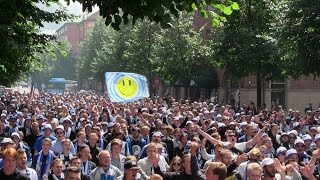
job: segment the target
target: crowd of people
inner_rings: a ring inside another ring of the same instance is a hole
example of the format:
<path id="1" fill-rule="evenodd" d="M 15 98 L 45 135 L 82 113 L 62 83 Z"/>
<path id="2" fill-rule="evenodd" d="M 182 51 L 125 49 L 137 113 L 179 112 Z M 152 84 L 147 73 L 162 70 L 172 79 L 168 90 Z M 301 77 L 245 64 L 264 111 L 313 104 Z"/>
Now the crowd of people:
<path id="1" fill-rule="evenodd" d="M 164 97 L 145 98 L 135 102 L 121 103 L 110 102 L 106 94 L 99 95 L 91 92 L 58 94 L 44 93 L 35 94 L 31 96 L 26 93 L 8 92 L 1 95 L 0 110 L 1 114 L 0 125 L 1 156 L 0 163 L 0 178 L 20 180 L 28 179 L 33 180 L 147 180 L 169 180 L 173 179 L 194 180 L 248 180 L 319 179 L 320 169 L 320 126 L 319 128 L 320 113 L 318 109 L 307 108 L 305 112 L 295 111 L 291 109 L 284 111 L 281 106 L 271 109 L 255 107 L 254 103 L 240 106 L 230 105 L 221 105 L 206 101 L 198 102 Z"/>

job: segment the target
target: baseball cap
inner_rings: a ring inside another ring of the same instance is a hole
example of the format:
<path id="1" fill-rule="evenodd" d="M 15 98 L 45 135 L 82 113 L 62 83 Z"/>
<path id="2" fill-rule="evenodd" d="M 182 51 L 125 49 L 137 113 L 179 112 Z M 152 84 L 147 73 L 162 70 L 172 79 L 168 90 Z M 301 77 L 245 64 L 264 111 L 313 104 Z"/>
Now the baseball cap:
<path id="1" fill-rule="evenodd" d="M 288 150 L 284 147 L 283 146 L 279 147 L 276 151 L 276 154 L 279 155 L 279 154 L 287 151 Z"/>
<path id="2" fill-rule="evenodd" d="M 127 161 L 124 163 L 124 168 L 127 169 L 137 170 L 140 169 L 135 161 L 131 160 Z"/>
<path id="3" fill-rule="evenodd" d="M 8 144 L 14 144 L 14 143 L 11 138 L 4 138 L 1 143 L 1 145 Z"/>
<path id="4" fill-rule="evenodd" d="M 298 135 L 298 132 L 296 130 L 292 130 L 287 133 L 288 135 L 293 134 L 296 136 Z"/>
<path id="5" fill-rule="evenodd" d="M 59 129 L 63 130 L 64 132 L 64 127 L 62 125 L 58 125 L 55 129 L 55 131 Z"/>
<path id="6" fill-rule="evenodd" d="M 297 152 L 295 149 L 289 149 L 286 153 L 286 158 L 288 158 L 293 155 L 298 153 Z"/>
<path id="7" fill-rule="evenodd" d="M 66 122 L 67 121 L 68 121 L 72 124 L 73 123 L 71 119 L 70 121 L 70 118 L 66 117 L 67 118 L 63 118 L 62 123 Z"/>
<path id="8" fill-rule="evenodd" d="M 36 115 L 36 120 L 43 120 L 44 118 L 44 116 L 42 115 L 38 115 L 37 117 Z"/>
<path id="9" fill-rule="evenodd" d="M 17 117 L 14 115 L 10 115 L 9 118 L 9 120 L 17 120 Z"/>
<path id="10" fill-rule="evenodd" d="M 304 134 L 306 135 L 303 135 L 302 139 L 305 141 L 310 140 L 312 140 L 312 137 L 308 134 Z"/>
<path id="11" fill-rule="evenodd" d="M 262 168 L 268 165 L 270 165 L 274 163 L 274 160 L 272 158 L 266 157 L 268 158 L 263 159 L 261 163 Z"/>
<path id="12" fill-rule="evenodd" d="M 315 142 L 319 140 L 320 140 L 320 134 L 317 134 L 315 137 L 315 141 L 314 139 Z"/>
<path id="13" fill-rule="evenodd" d="M 19 138 L 19 141 L 21 139 L 19 133 L 15 132 L 14 131 L 11 135 L 11 137 L 15 136 Z"/>
<path id="14" fill-rule="evenodd" d="M 186 124 L 187 127 L 189 124 L 193 125 L 195 124 L 191 121 L 187 121 Z"/>
<path id="15" fill-rule="evenodd" d="M 43 130 L 44 130 L 48 129 L 53 130 L 51 125 L 49 124 L 45 124 Z"/>
<path id="16" fill-rule="evenodd" d="M 160 132 L 159 131 L 152 134 L 154 135 L 151 136 L 163 137 L 164 135 Z"/>

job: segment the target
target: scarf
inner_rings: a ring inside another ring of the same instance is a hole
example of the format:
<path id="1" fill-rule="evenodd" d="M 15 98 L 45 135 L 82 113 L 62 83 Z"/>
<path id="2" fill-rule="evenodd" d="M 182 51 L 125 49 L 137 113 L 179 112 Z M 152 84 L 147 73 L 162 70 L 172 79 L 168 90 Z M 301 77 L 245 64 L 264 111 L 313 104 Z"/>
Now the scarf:
<path id="1" fill-rule="evenodd" d="M 70 126 L 67 130 L 66 132 L 65 130 L 65 138 L 69 139 L 71 133 L 71 129 Z"/>
<path id="2" fill-rule="evenodd" d="M 61 173 L 61 175 L 59 179 L 53 172 L 51 175 L 54 180 L 60 180 L 64 179 L 64 173 Z"/>
<path id="3" fill-rule="evenodd" d="M 83 162 L 81 164 L 81 172 L 88 175 L 91 173 L 92 169 L 92 161 L 87 160 L 84 167 Z"/>
<path id="4" fill-rule="evenodd" d="M 38 175 L 38 179 L 41 180 L 43 175 L 48 172 L 50 168 L 50 164 L 53 160 L 54 158 L 54 154 L 52 150 L 49 150 L 49 152 L 47 156 L 46 161 L 43 168 L 43 165 L 42 167 L 43 156 L 42 149 L 39 153 L 39 155 L 37 161 L 36 167 L 36 171 Z"/>
<path id="5" fill-rule="evenodd" d="M 68 166 L 69 168 L 69 166 L 71 159 L 73 156 L 70 152 L 68 156 L 69 157 L 69 161 L 65 161 L 65 157 L 63 153 L 59 155 L 59 157 L 63 162 L 63 169 L 66 169 Z"/>
<path id="6" fill-rule="evenodd" d="M 114 171 L 109 167 L 107 172 L 103 172 L 103 174 L 100 170 L 100 180 L 114 180 L 115 179 L 114 176 Z"/>
<path id="7" fill-rule="evenodd" d="M 104 142 L 102 138 L 100 138 L 99 143 L 100 148 L 103 149 L 105 148 L 103 148 L 104 146 Z"/>

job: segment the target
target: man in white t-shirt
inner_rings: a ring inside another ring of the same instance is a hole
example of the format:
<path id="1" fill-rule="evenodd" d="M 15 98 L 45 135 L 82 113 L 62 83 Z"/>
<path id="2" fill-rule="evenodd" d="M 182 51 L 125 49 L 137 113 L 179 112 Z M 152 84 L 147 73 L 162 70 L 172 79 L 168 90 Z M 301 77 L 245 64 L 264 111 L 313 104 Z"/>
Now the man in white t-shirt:
<path id="1" fill-rule="evenodd" d="M 154 155 L 155 154 L 159 154 L 159 160 L 158 164 L 162 172 L 166 172 L 169 167 L 165 159 L 162 155 L 160 155 L 157 147 L 158 147 L 156 143 L 149 143 L 146 150 L 147 155 L 148 156 L 144 158 L 139 160 L 138 163 L 139 166 L 144 170 L 147 175 L 151 175 L 154 174 L 153 163 L 152 165 L 152 160 L 151 160 Z"/>
<path id="2" fill-rule="evenodd" d="M 27 175 L 30 179 L 31 180 L 38 180 L 38 178 L 37 174 L 35 170 L 27 167 L 27 157 L 26 153 L 24 149 L 18 149 L 17 152 L 18 157 L 17 158 L 17 170 L 21 173 Z"/>

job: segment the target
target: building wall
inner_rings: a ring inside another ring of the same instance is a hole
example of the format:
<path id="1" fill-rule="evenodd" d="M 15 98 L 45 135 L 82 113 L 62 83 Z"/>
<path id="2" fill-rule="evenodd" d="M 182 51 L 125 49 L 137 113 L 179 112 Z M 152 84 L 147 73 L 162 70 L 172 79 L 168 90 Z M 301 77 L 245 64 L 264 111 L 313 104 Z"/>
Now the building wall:
<path id="1" fill-rule="evenodd" d="M 68 41 L 71 45 L 71 49 L 75 52 L 79 52 L 79 42 L 80 44 L 79 35 L 79 29 L 77 24 L 70 24 L 69 23 L 66 34 L 67 32 Z"/>
<path id="2" fill-rule="evenodd" d="M 304 108 L 308 106 L 309 102 L 313 104 L 313 108 L 318 108 L 318 107 L 320 103 L 320 90 L 314 89 L 291 89 L 287 91 L 287 93 L 288 101 L 287 99 L 288 104 L 288 108 L 290 108 L 294 110 L 299 110 L 299 111 L 304 113 Z"/>

